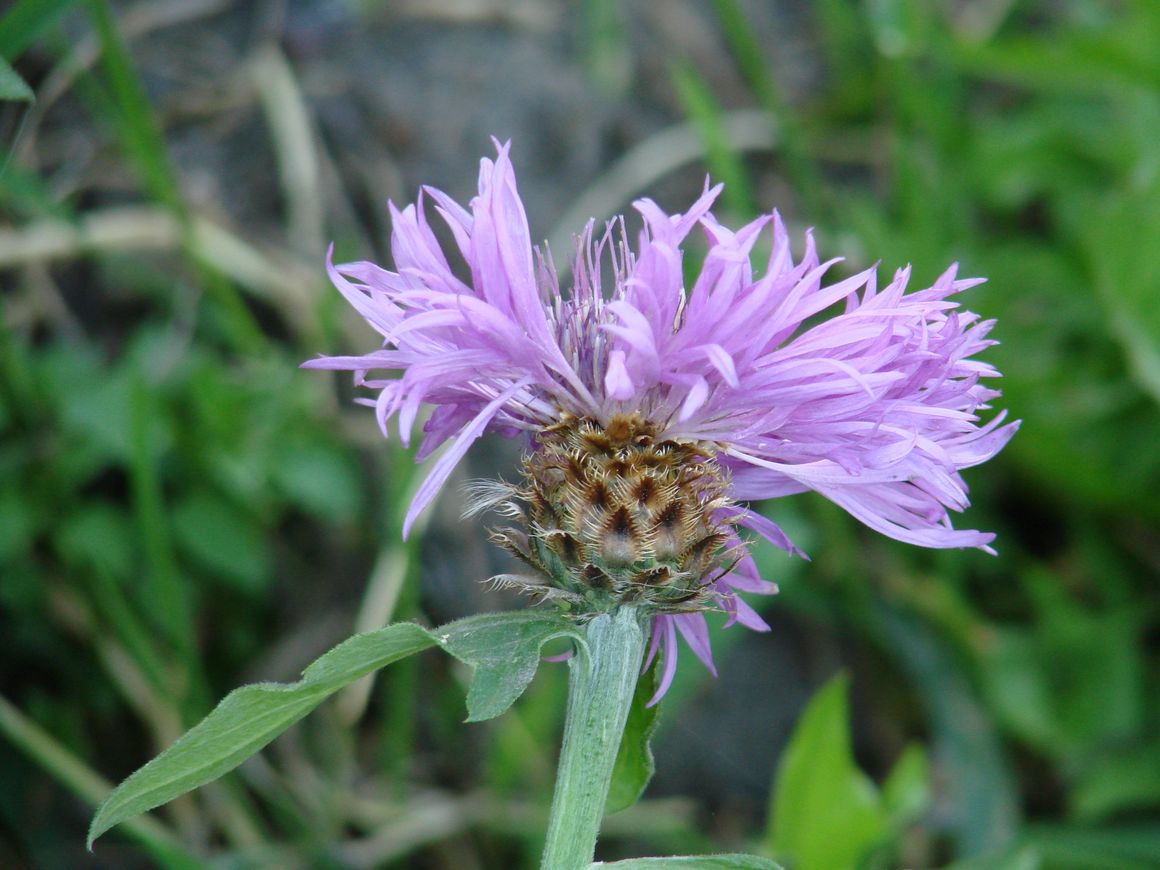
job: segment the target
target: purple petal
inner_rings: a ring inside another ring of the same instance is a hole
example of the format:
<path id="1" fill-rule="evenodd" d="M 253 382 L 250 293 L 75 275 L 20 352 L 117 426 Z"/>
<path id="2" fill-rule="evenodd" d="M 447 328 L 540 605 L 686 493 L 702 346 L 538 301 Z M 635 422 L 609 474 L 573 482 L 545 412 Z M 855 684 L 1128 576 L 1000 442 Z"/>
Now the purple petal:
<path id="1" fill-rule="evenodd" d="M 403 526 L 403 538 L 406 539 L 413 524 L 419 513 L 426 507 L 439 491 L 472 443 L 480 437 L 488 424 L 506 402 L 528 383 L 526 379 L 515 383 L 489 403 L 459 433 L 452 446 L 437 462 L 418 490 L 407 512 Z"/>
<path id="2" fill-rule="evenodd" d="M 667 692 L 671 685 L 676 672 L 677 660 L 677 647 L 676 630 L 674 624 L 674 616 L 658 615 L 653 620 L 654 643 L 660 647 L 661 660 L 661 675 L 657 690 L 646 706 L 650 707 L 655 706 Z"/>

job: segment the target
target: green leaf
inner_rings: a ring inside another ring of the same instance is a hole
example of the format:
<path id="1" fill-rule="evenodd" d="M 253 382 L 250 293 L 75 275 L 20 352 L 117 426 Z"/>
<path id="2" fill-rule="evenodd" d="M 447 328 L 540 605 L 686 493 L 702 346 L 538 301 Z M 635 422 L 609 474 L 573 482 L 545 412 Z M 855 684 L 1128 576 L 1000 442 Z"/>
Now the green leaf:
<path id="1" fill-rule="evenodd" d="M 136 165 L 150 193 L 156 200 L 184 215 L 184 209 L 178 183 L 170 162 L 163 133 L 108 4 L 102 0 L 90 0 L 87 4 L 101 50 L 102 66 L 112 98 L 110 117 L 116 121 L 116 131 L 127 154 Z"/>
<path id="2" fill-rule="evenodd" d="M 1052 870 L 1152 870 L 1160 865 L 1160 825 L 1148 822 L 1095 828 L 1055 825 L 1030 825 L 1022 839 L 1044 856 L 1043 866 Z"/>
<path id="3" fill-rule="evenodd" d="M 584 635 L 575 628 L 575 624 L 555 614 L 537 611 L 518 611 L 475 616 L 453 623 L 454 631 L 441 630 L 436 639 L 447 652 L 477 669 L 467 695 L 468 722 L 484 721 L 500 715 L 524 692 L 537 670 L 541 647 L 553 638 L 564 636 L 582 639 Z"/>
<path id="4" fill-rule="evenodd" d="M 619 748 L 605 810 L 607 815 L 630 807 L 636 803 L 654 774 L 655 763 L 650 743 L 658 723 L 659 705 L 646 706 L 655 694 L 657 686 L 656 667 L 655 662 L 638 680 L 621 744 Z"/>
<path id="5" fill-rule="evenodd" d="M 91 502 L 79 507 L 57 520 L 54 538 L 59 553 L 69 565 L 84 567 L 97 566 L 118 577 L 130 576 L 133 564 L 132 527 L 125 513 L 104 502 Z"/>
<path id="6" fill-rule="evenodd" d="M 35 102 L 35 97 L 32 90 L 14 69 L 0 56 L 0 101 L 9 100 L 16 101 Z"/>
<path id="7" fill-rule="evenodd" d="M 329 520 L 351 521 L 358 516 L 361 506 L 361 478 L 357 467 L 348 454 L 329 444 L 296 440 L 278 445 L 271 468 L 271 479 L 286 499 L 319 517 Z"/>
<path id="8" fill-rule="evenodd" d="M 1070 794 L 1070 807 L 1075 818 L 1087 822 L 1098 820 L 1132 809 L 1160 806 L 1160 744 L 1152 742 L 1130 747 L 1117 747 L 1087 766 L 1080 775 Z"/>
<path id="9" fill-rule="evenodd" d="M 99 807 L 87 834 L 89 849 L 96 838 L 116 824 L 169 801 L 232 770 L 320 704 L 329 695 L 353 681 L 392 662 L 433 645 L 436 639 L 421 626 L 405 623 L 354 636 L 319 658 L 305 670 L 302 680 L 293 684 L 264 683 L 246 686 L 231 692 L 210 714 L 157 757 L 122 782 Z"/>
<path id="10" fill-rule="evenodd" d="M 1085 220 L 1076 235 L 1077 245 L 1087 253 L 1096 281 L 1097 296 L 1105 310 L 1111 333 L 1119 341 L 1134 379 L 1139 387 L 1149 393 L 1155 402 L 1160 403 L 1160 308 L 1159 302 L 1160 259 L 1156 252 L 1160 241 L 1160 218 L 1156 213 L 1155 205 L 1160 185 L 1155 185 L 1134 195 L 1110 197 L 1091 219 Z"/>
<path id="11" fill-rule="evenodd" d="M 1043 866 L 1043 857 L 1038 850 L 1028 846 L 1021 846 L 957 861 L 945 868 L 945 870 L 1040 870 Z"/>
<path id="12" fill-rule="evenodd" d="M 76 0 L 17 0 L 0 19 L 0 56 L 9 60 L 14 60 L 46 30 L 55 23 L 68 8 L 74 4 Z"/>
<path id="13" fill-rule="evenodd" d="M 884 782 L 882 788 L 882 806 L 890 817 L 892 826 L 898 829 L 917 819 L 926 809 L 930 801 L 929 764 L 925 750 L 921 745 L 913 744 L 906 747 Z"/>
<path id="14" fill-rule="evenodd" d="M 218 495 L 205 491 L 194 491 L 175 503 L 171 510 L 175 542 L 201 564 L 242 592 L 256 594 L 264 589 L 272 574 L 272 560 L 263 530 L 254 519 Z"/>
<path id="15" fill-rule="evenodd" d="M 469 721 L 477 721 L 501 714 L 522 692 L 535 674 L 541 645 L 551 638 L 563 635 L 581 637 L 572 624 L 556 614 L 523 611 L 473 616 L 430 631 L 410 622 L 393 625 L 352 637 L 320 657 L 304 671 L 302 680 L 293 684 L 265 683 L 242 687 L 230 693 L 211 713 L 161 754 L 122 782 L 99 807 L 90 827 L 88 845 L 113 826 L 222 776 L 266 745 L 342 687 L 386 665 L 436 645 L 477 669 L 468 697 Z"/>
<path id="16" fill-rule="evenodd" d="M 19 558 L 27 558 L 26 553 L 34 540 L 38 524 L 29 507 L 30 500 L 26 492 L 22 491 L 16 486 L 9 485 L 0 490 L 0 562 L 13 561 Z"/>
<path id="17" fill-rule="evenodd" d="M 632 79 L 632 55 L 628 36 L 629 30 L 626 20 L 626 9 L 616 0 L 586 0 L 582 5 L 583 10 L 584 58 L 587 71 L 592 80 L 605 92 L 615 95 L 622 94 Z"/>
<path id="18" fill-rule="evenodd" d="M 649 870 L 649 868 L 688 868 L 692 870 L 782 870 L 781 866 L 769 859 L 751 855 L 733 854 L 720 854 L 722 855 L 657 857 L 630 859 L 609 863 L 598 862 L 590 865 L 588 870 L 597 870 L 597 868 L 620 868 L 620 870 Z"/>
<path id="19" fill-rule="evenodd" d="M 907 56 L 917 51 L 918 47 L 929 42 L 929 38 L 925 32 L 922 4 L 911 3 L 906 0 L 869 0 L 864 5 L 867 22 L 876 47 L 882 55 L 893 58 Z"/>
<path id="20" fill-rule="evenodd" d="M 796 870 L 844 870 L 851 867 L 887 832 L 887 819 L 873 784 L 854 762 L 848 726 L 847 677 L 841 673 L 830 680 L 811 700 L 794 732 L 778 767 L 772 819 L 772 835 L 766 844 L 773 853 L 791 860 Z"/>
<path id="21" fill-rule="evenodd" d="M 875 616 L 899 662 L 918 691 L 929 718 L 934 756 L 947 784 L 943 798 L 944 823 L 954 837 L 961 855 L 978 855 L 1000 850 L 1010 844 L 1019 824 L 1019 807 L 1013 777 L 1007 764 L 996 728 L 974 695 L 974 690 L 930 627 L 882 603 Z"/>
<path id="22" fill-rule="evenodd" d="M 956 62 L 961 69 L 987 79 L 1025 87 L 1046 93 L 1062 93 L 1121 92 L 1128 88 L 1155 88 L 1160 80 L 1154 63 L 1122 45 L 1084 33 L 1050 33 L 1033 37 L 1021 36 L 979 45 L 960 44 L 956 46 Z"/>

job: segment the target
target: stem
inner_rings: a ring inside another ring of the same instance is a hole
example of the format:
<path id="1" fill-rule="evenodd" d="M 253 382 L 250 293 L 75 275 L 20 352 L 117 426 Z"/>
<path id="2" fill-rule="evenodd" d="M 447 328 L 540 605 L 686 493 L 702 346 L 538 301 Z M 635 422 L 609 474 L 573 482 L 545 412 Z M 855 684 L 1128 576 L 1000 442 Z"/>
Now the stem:
<path id="1" fill-rule="evenodd" d="M 612 614 L 601 614 L 586 625 L 586 641 L 569 662 L 569 695 L 561 753 L 546 842 L 541 865 L 544 870 L 584 870 L 592 861 L 616 760 L 642 662 L 646 638 L 645 618 L 634 606 L 621 606 Z"/>

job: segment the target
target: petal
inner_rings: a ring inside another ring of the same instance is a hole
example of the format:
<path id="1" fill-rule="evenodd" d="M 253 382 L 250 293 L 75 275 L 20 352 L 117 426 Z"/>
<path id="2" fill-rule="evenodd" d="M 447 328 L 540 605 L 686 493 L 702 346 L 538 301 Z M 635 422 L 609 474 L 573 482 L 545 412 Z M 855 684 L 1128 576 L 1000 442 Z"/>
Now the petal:
<path id="1" fill-rule="evenodd" d="M 609 355 L 608 366 L 605 374 L 604 383 L 605 390 L 611 398 L 622 401 L 631 399 L 635 393 L 635 388 L 625 365 L 625 353 L 621 350 L 612 350 Z"/>
<path id="2" fill-rule="evenodd" d="M 403 538 L 406 539 L 413 524 L 419 513 L 432 501 L 473 442 L 479 438 L 493 418 L 512 397 L 529 383 L 529 379 L 524 379 L 515 383 L 485 406 L 459 433 L 450 449 L 440 457 L 420 487 L 407 512 L 403 526 Z"/>
<path id="3" fill-rule="evenodd" d="M 687 394 L 681 408 L 678 420 L 683 423 L 688 420 L 705 404 L 709 394 L 709 385 L 703 377 L 697 377 Z"/>
<path id="4" fill-rule="evenodd" d="M 699 613 L 674 615 L 672 619 L 678 630 L 694 653 L 715 678 L 717 673 L 713 660 L 707 624 L 704 615 Z"/>
<path id="5" fill-rule="evenodd" d="M 677 662 L 677 649 L 676 630 L 673 623 L 674 616 L 659 615 L 654 618 L 653 628 L 655 643 L 659 646 L 662 659 L 661 666 L 661 676 L 657 690 L 646 706 L 650 707 L 655 706 L 667 692 L 671 685 L 676 672 Z"/>

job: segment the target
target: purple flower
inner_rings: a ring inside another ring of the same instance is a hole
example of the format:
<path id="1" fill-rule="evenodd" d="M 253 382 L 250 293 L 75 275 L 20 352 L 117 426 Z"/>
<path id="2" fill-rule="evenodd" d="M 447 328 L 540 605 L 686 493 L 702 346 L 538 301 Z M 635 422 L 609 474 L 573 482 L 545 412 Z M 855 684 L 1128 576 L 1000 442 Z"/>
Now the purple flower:
<path id="1" fill-rule="evenodd" d="M 394 272 L 366 262 L 327 267 L 333 284 L 384 338 L 383 347 L 361 356 L 320 358 L 303 364 L 311 368 L 353 370 L 357 384 L 379 391 L 372 405 L 385 435 L 392 416 L 406 444 L 422 405 L 432 406 L 418 453 L 420 461 L 450 440 L 408 509 L 403 534 L 438 492 L 472 443 L 487 431 L 535 437 L 565 419 L 578 418 L 602 425 L 634 414 L 656 430 L 656 439 L 703 446 L 728 473 L 729 497 L 743 503 L 814 490 L 886 536 L 927 547 L 975 547 L 991 552 L 992 533 L 953 529 L 948 512 L 967 508 L 967 490 L 959 471 L 994 457 L 1018 428 L 999 413 L 983 424 L 978 415 L 999 393 L 982 382 L 999 373 L 972 357 L 988 346 L 992 323 L 960 309 L 951 298 L 982 279 L 958 279 L 953 265 L 928 288 L 907 292 L 910 269 L 901 269 L 879 290 L 874 267 L 827 286 L 822 280 L 836 259 L 820 263 L 809 232 L 801 259 L 795 263 L 785 227 L 775 211 L 731 232 L 709 212 L 722 186 L 708 188 L 685 214 L 669 215 L 648 199 L 634 203 L 645 225 L 633 250 L 621 218 L 596 237 L 591 222 L 580 237 L 567 293 L 562 292 L 551 258 L 534 249 L 505 143 L 494 161 L 482 159 L 478 195 L 466 210 L 436 189 L 424 188 L 417 204 L 391 210 Z M 774 523 L 738 503 L 714 507 L 716 520 L 728 523 L 730 565 L 711 581 L 711 599 L 735 621 L 758 631 L 769 627 L 735 592 L 771 593 L 777 588 L 761 578 L 734 529 L 741 525 L 789 552 L 799 552 Z M 648 659 L 664 650 L 660 695 L 669 687 L 676 665 L 676 635 L 680 633 L 701 661 L 714 670 L 703 613 L 658 612 Z M 425 196 L 446 224 L 471 277 L 460 279 L 427 221 Z M 681 245 L 694 229 L 704 235 L 709 249 L 694 285 L 685 288 Z M 755 275 L 750 257 L 761 236 L 772 239 L 768 263 Z M 399 372 L 401 377 L 372 376 L 371 372 Z"/>

